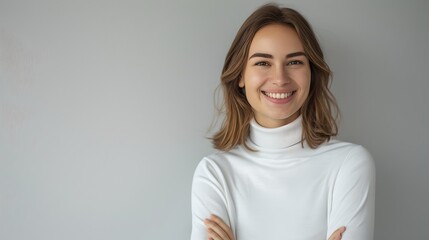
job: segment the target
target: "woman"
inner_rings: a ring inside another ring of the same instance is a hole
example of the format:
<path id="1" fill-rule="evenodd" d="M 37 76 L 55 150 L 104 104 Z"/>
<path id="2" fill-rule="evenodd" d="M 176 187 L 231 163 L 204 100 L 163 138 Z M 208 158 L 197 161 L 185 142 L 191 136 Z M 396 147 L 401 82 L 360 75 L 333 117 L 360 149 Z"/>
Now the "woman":
<path id="1" fill-rule="evenodd" d="M 369 240 L 373 238 L 375 186 L 375 168 L 370 154 L 361 146 L 331 139 L 337 134 L 337 127 L 332 112 L 338 107 L 328 88 L 331 72 L 324 60 L 322 51 L 309 24 L 298 12 L 288 8 L 280 8 L 274 5 L 265 5 L 254 12 L 242 25 L 227 55 L 221 77 L 226 115 L 220 130 L 213 137 L 214 147 L 221 151 L 203 159 L 196 169 L 193 180 L 192 193 L 192 239 L 257 240 L 283 239 L 306 240 L 338 239 Z"/>

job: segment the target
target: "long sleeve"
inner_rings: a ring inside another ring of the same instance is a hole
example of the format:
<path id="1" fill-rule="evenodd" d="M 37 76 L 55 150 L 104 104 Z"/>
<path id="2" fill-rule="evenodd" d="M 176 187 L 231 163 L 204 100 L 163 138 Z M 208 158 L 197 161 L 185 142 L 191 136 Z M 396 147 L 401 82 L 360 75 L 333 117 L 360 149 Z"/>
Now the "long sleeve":
<path id="1" fill-rule="evenodd" d="M 203 240 L 207 239 L 206 228 L 204 224 L 204 219 L 209 218 L 211 213 L 220 217 L 227 224 L 231 227 L 231 223 L 229 214 L 231 211 L 232 206 L 230 197 L 228 197 L 228 188 L 224 177 L 220 168 L 212 161 L 207 159 L 203 159 L 196 168 L 193 179 L 192 186 L 191 205 L 192 203 L 192 227 L 191 240 Z"/>
<path id="2" fill-rule="evenodd" d="M 373 160 L 370 154 L 362 146 L 355 146 L 349 153 L 342 164 L 337 174 L 332 192 L 332 197 L 330 201 L 330 208 L 328 205 L 328 226 L 327 239 L 337 229 L 342 226 L 346 226 L 346 231 L 343 235 L 342 240 L 373 240 L 374 224 L 375 188 L 375 168 Z"/>

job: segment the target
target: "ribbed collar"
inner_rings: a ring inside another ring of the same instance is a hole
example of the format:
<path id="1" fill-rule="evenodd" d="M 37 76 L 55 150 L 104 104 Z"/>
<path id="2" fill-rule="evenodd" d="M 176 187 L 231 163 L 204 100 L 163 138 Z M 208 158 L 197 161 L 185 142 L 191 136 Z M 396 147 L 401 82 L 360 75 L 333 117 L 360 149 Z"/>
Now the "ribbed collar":
<path id="1" fill-rule="evenodd" d="M 252 120 L 250 124 L 250 132 L 249 139 L 253 144 L 259 148 L 266 149 L 279 149 L 277 150 L 288 148 L 297 144 L 301 142 L 302 138 L 302 116 L 300 116 L 292 122 L 286 125 L 276 128 L 267 128 L 263 127 L 257 123 L 255 119 Z"/>

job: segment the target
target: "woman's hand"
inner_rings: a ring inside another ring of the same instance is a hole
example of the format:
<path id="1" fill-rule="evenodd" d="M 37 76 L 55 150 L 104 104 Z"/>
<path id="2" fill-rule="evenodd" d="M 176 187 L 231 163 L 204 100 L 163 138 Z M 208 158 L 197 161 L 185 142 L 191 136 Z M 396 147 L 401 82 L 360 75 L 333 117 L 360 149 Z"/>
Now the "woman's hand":
<path id="1" fill-rule="evenodd" d="M 208 240 L 235 240 L 230 227 L 224 223 L 222 219 L 221 219 L 215 215 L 210 215 L 212 216 L 204 221 L 204 222 L 207 228 L 207 232 Z M 342 238 L 342 234 L 345 232 L 346 228 L 345 227 L 341 227 L 335 231 L 330 237 L 328 240 L 341 240 Z"/>
<path id="2" fill-rule="evenodd" d="M 206 218 L 204 222 L 207 228 L 207 232 L 208 240 L 235 240 L 231 228 L 223 222 L 224 221 L 215 215 L 211 215 L 207 220 Z"/>
<path id="3" fill-rule="evenodd" d="M 346 229 L 345 227 L 341 227 L 335 231 L 330 237 L 328 240 L 340 240 L 342 239 L 342 235 L 345 231 Z"/>

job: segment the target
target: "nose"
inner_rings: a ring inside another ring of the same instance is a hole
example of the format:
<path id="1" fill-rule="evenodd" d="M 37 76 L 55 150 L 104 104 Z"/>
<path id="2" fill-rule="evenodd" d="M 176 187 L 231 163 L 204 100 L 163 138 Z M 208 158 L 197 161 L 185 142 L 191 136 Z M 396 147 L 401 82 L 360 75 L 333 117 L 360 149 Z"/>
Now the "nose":
<path id="1" fill-rule="evenodd" d="M 282 86 L 289 83 L 290 81 L 290 79 L 287 73 L 285 68 L 282 66 L 277 68 L 276 67 L 274 75 L 273 82 L 275 85 Z"/>

